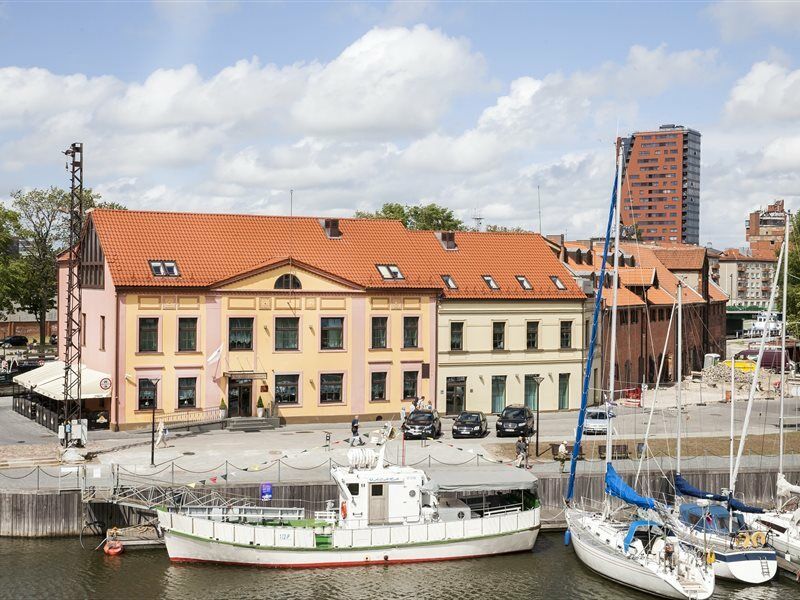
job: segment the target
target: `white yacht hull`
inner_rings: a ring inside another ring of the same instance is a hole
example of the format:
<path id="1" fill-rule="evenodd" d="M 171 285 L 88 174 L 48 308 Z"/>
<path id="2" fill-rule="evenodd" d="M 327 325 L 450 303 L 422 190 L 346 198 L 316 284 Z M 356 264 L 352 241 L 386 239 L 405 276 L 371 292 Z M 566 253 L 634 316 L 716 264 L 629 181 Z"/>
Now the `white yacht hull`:
<path id="1" fill-rule="evenodd" d="M 778 567 L 775 551 L 768 547 L 762 548 L 741 549 L 729 548 L 726 539 L 716 536 L 708 536 L 708 540 L 704 541 L 701 533 L 691 533 L 685 538 L 699 550 L 704 553 L 706 548 L 711 548 L 714 552 L 715 559 L 713 565 L 715 575 L 722 578 L 750 584 L 760 584 L 769 581 L 776 575 Z"/>
<path id="2" fill-rule="evenodd" d="M 411 545 L 375 548 L 308 550 L 275 548 L 270 549 L 242 546 L 193 537 L 167 531 L 164 536 L 170 560 L 176 562 L 206 562 L 279 568 L 303 568 L 369 565 L 454 560 L 529 551 L 533 548 L 539 532 L 538 528 L 487 538 L 481 538 L 421 545 Z"/>
<path id="3" fill-rule="evenodd" d="M 579 559 L 589 568 L 604 577 L 620 584 L 649 594 L 666 598 L 704 600 L 713 594 L 713 579 L 710 586 L 690 590 L 678 588 L 665 577 L 631 560 L 622 553 L 595 540 L 591 533 L 582 527 L 578 520 L 569 516 L 572 511 L 567 510 L 567 519 L 571 542 Z"/>

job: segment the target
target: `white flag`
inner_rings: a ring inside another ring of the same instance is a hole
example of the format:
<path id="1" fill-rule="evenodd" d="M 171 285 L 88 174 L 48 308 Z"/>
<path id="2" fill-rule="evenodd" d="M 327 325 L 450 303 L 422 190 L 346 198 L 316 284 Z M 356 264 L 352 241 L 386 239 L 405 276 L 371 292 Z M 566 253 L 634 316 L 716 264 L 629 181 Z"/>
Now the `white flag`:
<path id="1" fill-rule="evenodd" d="M 222 345 L 220 345 L 209 357 L 207 360 L 207 363 L 211 364 L 211 363 L 219 361 L 220 357 L 221 357 Z"/>

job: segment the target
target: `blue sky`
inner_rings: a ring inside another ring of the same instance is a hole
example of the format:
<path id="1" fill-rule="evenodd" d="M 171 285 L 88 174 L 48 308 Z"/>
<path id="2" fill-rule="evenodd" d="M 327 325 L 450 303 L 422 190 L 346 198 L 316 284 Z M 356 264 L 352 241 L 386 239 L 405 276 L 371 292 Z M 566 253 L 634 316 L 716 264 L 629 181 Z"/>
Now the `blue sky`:
<path id="1" fill-rule="evenodd" d="M 288 213 L 288 189 L 295 188 L 295 213 L 346 215 L 390 201 L 442 203 L 469 220 L 478 210 L 487 222 L 536 228 L 536 186 L 542 190 L 545 231 L 577 237 L 598 233 L 612 180 L 614 134 L 676 122 L 702 131 L 701 240 L 720 247 L 742 245 L 745 213 L 782 196 L 793 209 L 800 194 L 800 3 L 440 3 L 430 2 L 30 3 L 0 2 L 0 196 L 14 189 L 67 183 L 59 151 L 75 139 L 86 142 L 86 180 L 106 197 L 134 208 Z"/>

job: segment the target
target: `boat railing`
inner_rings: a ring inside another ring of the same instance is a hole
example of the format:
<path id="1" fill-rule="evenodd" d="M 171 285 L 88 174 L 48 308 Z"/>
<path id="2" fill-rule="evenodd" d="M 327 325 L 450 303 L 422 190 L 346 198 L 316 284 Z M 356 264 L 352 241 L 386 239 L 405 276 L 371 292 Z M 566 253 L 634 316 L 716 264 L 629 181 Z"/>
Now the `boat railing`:
<path id="1" fill-rule="evenodd" d="M 519 512 L 523 510 L 523 506 L 520 502 L 515 504 L 505 505 L 501 507 L 496 507 L 488 509 L 483 512 L 483 516 L 485 517 L 503 514 Z"/>
<path id="2" fill-rule="evenodd" d="M 324 521 L 334 523 L 338 520 L 338 512 L 334 510 L 326 510 L 322 511 L 314 511 L 314 519 L 318 521 Z"/>
<path id="3" fill-rule="evenodd" d="M 263 520 L 274 521 L 287 521 L 304 519 L 306 511 L 302 508 L 290 507 L 276 507 L 236 506 L 229 507 L 223 506 L 187 506 L 179 509 L 181 513 L 195 517 L 227 522 L 236 521 L 246 523 L 259 522 Z"/>
<path id="4" fill-rule="evenodd" d="M 539 510 L 525 510 L 479 518 L 404 525 L 388 525 L 349 529 L 337 528 L 333 530 L 332 546 L 340 548 L 350 548 L 429 543 L 507 534 L 532 529 L 539 525 Z M 238 545 L 273 548 L 316 548 L 315 527 L 295 527 L 278 525 L 269 527 L 227 522 L 172 512 L 163 512 L 159 514 L 161 527 L 177 534 L 182 534 L 217 542 L 232 543 Z"/>

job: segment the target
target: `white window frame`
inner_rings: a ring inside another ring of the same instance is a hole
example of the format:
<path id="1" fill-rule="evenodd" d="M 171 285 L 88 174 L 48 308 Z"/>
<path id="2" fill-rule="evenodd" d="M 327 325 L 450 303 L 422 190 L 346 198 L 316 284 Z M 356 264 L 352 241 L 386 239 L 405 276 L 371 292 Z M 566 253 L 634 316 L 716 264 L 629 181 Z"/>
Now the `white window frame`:
<path id="1" fill-rule="evenodd" d="M 517 275 L 516 278 L 523 290 L 529 291 L 533 290 L 531 282 L 525 276 L 521 275 Z"/>
<path id="2" fill-rule="evenodd" d="M 483 280 L 489 289 L 496 291 L 500 289 L 500 287 L 491 275 L 482 275 Z"/>

